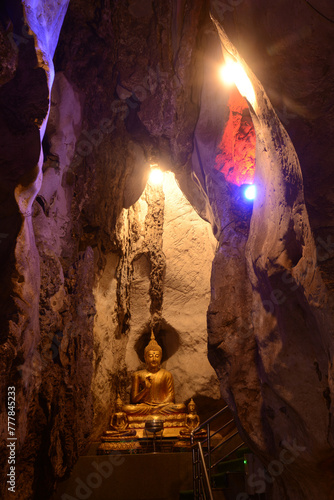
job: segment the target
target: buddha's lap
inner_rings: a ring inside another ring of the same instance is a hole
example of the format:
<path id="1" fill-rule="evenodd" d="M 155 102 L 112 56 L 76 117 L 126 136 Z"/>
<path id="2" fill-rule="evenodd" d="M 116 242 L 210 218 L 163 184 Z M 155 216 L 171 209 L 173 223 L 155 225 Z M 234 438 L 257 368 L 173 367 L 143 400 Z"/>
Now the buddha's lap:
<path id="1" fill-rule="evenodd" d="M 185 410 L 185 405 L 181 403 L 182 404 L 170 403 L 139 403 L 137 404 L 131 404 L 123 406 L 123 411 L 129 414 L 138 414 L 136 415 L 145 414 L 160 414 L 158 413 L 164 414 L 166 413 L 171 414 L 175 413 L 176 414 L 183 413 Z"/>

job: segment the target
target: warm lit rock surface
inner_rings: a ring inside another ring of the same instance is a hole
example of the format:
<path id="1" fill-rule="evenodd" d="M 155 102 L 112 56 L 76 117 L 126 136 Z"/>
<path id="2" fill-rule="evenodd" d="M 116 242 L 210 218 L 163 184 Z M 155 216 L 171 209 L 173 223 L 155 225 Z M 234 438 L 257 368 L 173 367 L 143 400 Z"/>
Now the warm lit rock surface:
<path id="1" fill-rule="evenodd" d="M 175 183 L 173 176 L 170 172 L 164 183 L 166 195 L 164 238 L 163 248 L 166 258 L 166 271 L 164 285 L 163 317 L 169 325 L 177 331 L 179 336 L 179 346 L 175 354 L 168 359 L 167 368 L 176 376 L 176 392 L 183 402 L 194 395 L 216 399 L 218 395 L 218 389 L 216 377 L 207 361 L 207 336 L 206 313 L 210 298 L 210 282 L 212 261 L 216 250 L 217 242 L 213 236 L 211 226 L 200 218 Z M 200 414 L 204 409 L 198 408 Z"/>
<path id="2" fill-rule="evenodd" d="M 186 402 L 192 397 L 197 398 L 213 408 L 221 401 L 218 380 L 207 358 L 207 340 L 206 313 L 210 299 L 210 287 L 211 267 L 217 242 L 212 233 L 210 224 L 202 220 L 181 192 L 173 173 L 167 171 L 164 175 L 163 189 L 164 193 L 163 206 L 162 248 L 165 267 L 162 280 L 162 310 L 154 310 L 161 318 L 161 327 L 156 336 L 163 348 L 163 366 L 173 374 L 177 402 Z M 154 194 L 148 185 L 141 197 L 129 210 L 124 210 L 119 220 L 119 239 L 123 245 L 123 255 L 127 262 L 122 268 L 128 270 L 126 296 L 129 320 L 127 336 L 118 333 L 117 293 L 123 285 L 120 270 L 120 261 L 116 254 L 109 254 L 105 268 L 98 280 L 94 292 L 97 311 L 94 330 L 96 369 L 93 384 L 93 391 L 95 399 L 95 423 L 99 434 L 104 427 L 100 425 L 108 417 L 117 392 L 123 397 L 124 402 L 129 402 L 131 374 L 143 365 L 143 349 L 149 338 L 151 299 L 150 295 L 151 285 L 152 247 L 154 239 L 149 231 L 152 199 L 159 195 L 160 189 Z M 198 407 L 200 415 L 207 414 L 208 408 Z"/>
<path id="3" fill-rule="evenodd" d="M 188 177 L 193 146 L 192 134 L 197 121 L 202 74 L 200 49 L 192 41 L 204 31 L 207 13 L 201 3 L 173 10 L 172 1 L 157 6 L 117 3 L 106 6 L 73 0 L 69 5 L 54 61 L 56 69 L 49 118 L 44 137 L 41 156 L 40 131 L 44 132 L 48 110 L 48 88 L 53 82 L 52 60 L 67 2 L 25 2 L 28 28 L 24 26 L 22 5 L 8 1 L 3 13 L 2 52 L 7 55 L 2 64 L 2 139 L 4 146 L 1 191 L 1 238 L 1 252 L 7 257 L 1 263 L 5 271 L 2 290 L 2 357 L 3 389 L 15 383 L 19 410 L 17 420 L 18 435 L 17 494 L 22 498 L 47 498 L 55 481 L 69 471 L 90 437 L 98 437 L 106 428 L 117 389 L 127 397 L 131 372 L 138 367 L 151 314 L 161 322 L 161 342 L 166 345 L 166 366 L 179 369 L 175 376 L 179 400 L 202 396 L 206 406 L 204 414 L 212 413 L 220 403 L 217 378 L 206 357 L 205 313 L 209 300 L 209 282 L 214 240 L 207 223 L 195 230 L 200 220 L 193 210 L 184 230 L 195 240 L 192 255 L 196 276 L 178 267 L 178 274 L 188 278 L 186 290 L 176 290 L 177 278 L 170 275 L 175 258 L 171 249 L 165 261 L 162 232 L 151 223 L 142 233 L 136 225 L 144 224 L 145 213 L 133 207 L 143 191 L 147 179 L 149 162 L 158 160 L 178 173 L 189 194 L 197 189 Z M 183 297 L 190 323 L 179 321 L 163 303 L 171 300 L 173 291 Z M 194 358 L 187 378 L 178 366 L 189 349 Z M 163 213 L 151 203 L 150 222 L 156 217 L 163 221 Z M 200 288 L 191 301 L 185 298 L 185 291 L 192 287 Z M 191 319 L 194 308 L 202 311 L 200 322 Z M 195 254 L 204 249 L 202 267 Z M 2 453 L 2 470 L 6 474 L 6 453 Z M 23 225 L 17 207 L 26 215 Z M 166 290 L 162 277 L 169 272 Z M 11 40 L 10 33 L 25 37 Z M 7 416 L 2 406 L 2 424 Z M 209 240 L 195 243 L 202 236 Z M 6 484 L 2 480 L 3 496 Z"/>

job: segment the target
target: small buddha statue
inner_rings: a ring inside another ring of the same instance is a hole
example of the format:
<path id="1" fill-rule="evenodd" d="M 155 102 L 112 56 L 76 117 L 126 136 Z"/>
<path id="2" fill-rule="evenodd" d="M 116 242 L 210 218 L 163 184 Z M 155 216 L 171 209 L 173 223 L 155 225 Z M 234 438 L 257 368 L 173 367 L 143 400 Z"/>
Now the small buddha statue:
<path id="1" fill-rule="evenodd" d="M 155 339 L 152 329 L 150 341 L 146 347 L 144 353 L 146 368 L 135 372 L 132 377 L 131 398 L 131 404 L 123 405 L 123 410 L 130 418 L 135 417 L 154 415 L 176 416 L 185 412 L 185 404 L 175 404 L 175 399 L 173 378 L 171 373 L 160 366 L 163 351 Z"/>
<path id="2" fill-rule="evenodd" d="M 105 435 L 109 437 L 115 437 L 132 436 L 136 435 L 136 431 L 128 428 L 128 421 L 126 413 L 122 410 L 123 404 L 122 400 L 118 395 L 116 402 L 115 411 L 112 415 L 110 423 L 110 430 L 106 431 Z"/>
<path id="3" fill-rule="evenodd" d="M 199 425 L 200 424 L 200 420 L 196 410 L 196 405 L 192 398 L 187 406 L 188 410 L 188 413 L 185 420 L 185 429 L 180 430 L 180 436 L 183 437 L 190 437 L 191 432 L 195 430 Z M 205 435 L 206 435 L 206 431 L 204 429 L 200 429 L 199 431 L 195 433 L 196 436 L 200 436 L 201 437 Z"/>

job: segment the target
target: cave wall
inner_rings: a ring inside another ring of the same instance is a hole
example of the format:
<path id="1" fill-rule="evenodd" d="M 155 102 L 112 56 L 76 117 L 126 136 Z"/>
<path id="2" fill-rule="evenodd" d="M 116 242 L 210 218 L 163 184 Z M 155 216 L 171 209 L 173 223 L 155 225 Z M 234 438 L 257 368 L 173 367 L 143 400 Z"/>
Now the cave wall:
<path id="1" fill-rule="evenodd" d="M 172 3 L 149 2 L 145 5 L 79 1 L 15 4 L 15 10 L 8 1 L 2 12 L 2 52 L 4 59 L 1 90 L 2 94 L 4 159 L 2 166 L 3 247 L 5 280 L 2 304 L 2 390 L 13 383 L 16 387 L 18 412 L 17 473 L 16 491 L 20 498 L 48 498 L 55 483 L 69 471 L 92 437 L 97 437 L 108 421 L 115 392 L 120 387 L 125 395 L 131 373 L 123 369 L 131 317 L 128 275 L 131 265 L 126 256 L 124 208 L 131 211 L 144 189 L 150 161 L 159 161 L 166 169 L 171 167 L 183 180 L 188 177 L 192 148 L 192 132 L 197 120 L 201 79 L 201 51 L 190 43 L 204 31 L 203 22 L 208 22 L 207 9 L 199 3 L 192 7 L 182 4 L 175 10 Z M 117 328 L 106 333 L 112 338 L 110 345 L 120 339 L 123 349 L 113 351 L 112 365 L 105 363 L 104 392 L 110 390 L 110 401 L 100 408 L 94 393 L 100 363 L 99 338 L 94 338 L 94 318 L 102 306 L 96 298 L 96 283 L 112 277 L 116 258 L 122 260 L 116 297 Z M 219 403 L 218 380 L 204 356 L 199 373 L 192 373 L 195 380 L 181 391 L 180 400 L 203 391 L 207 410 Z M 206 352 L 205 317 L 209 283 L 208 267 L 213 255 L 212 236 L 206 229 L 209 257 L 206 261 L 206 284 L 200 293 L 204 298 L 200 325 L 182 326 L 184 351 L 192 335 L 196 338 L 192 353 L 198 357 Z M 149 292 L 158 319 L 163 311 L 160 254 L 153 249 L 157 287 Z M 5 397 L 3 400 L 2 417 L 3 475 L 7 473 Z M 135 284 L 147 278 L 148 266 L 140 270 L 140 259 L 134 264 Z M 168 317 L 166 329 L 173 334 L 176 328 Z M 62 28 L 53 66 L 52 61 L 62 21 Z M 5 499 L 9 493 L 3 480 L 2 494 Z M 136 359 L 128 363 L 131 370 L 135 369 Z M 178 364 L 171 355 L 166 363 Z M 205 383 L 206 377 L 212 384 L 209 390 Z"/>
<path id="2" fill-rule="evenodd" d="M 332 260 L 329 246 L 331 227 L 330 167 L 333 156 L 320 146 L 319 132 L 320 120 L 323 137 L 329 133 L 326 124 L 331 114 L 332 93 L 326 92 L 325 104 L 316 105 L 323 89 L 318 76 L 333 72 L 331 57 L 323 58 L 331 45 L 332 35 L 331 24 L 306 6 L 293 17 L 285 18 L 283 1 L 274 9 L 263 3 L 242 2 L 227 12 L 215 5 L 215 13 L 220 21 L 217 25 L 223 49 L 243 63 L 256 94 L 254 103 L 249 97 L 249 105 L 256 133 L 256 166 L 255 181 L 258 191 L 247 236 L 235 249 L 235 223 L 223 230 L 221 244 L 213 265 L 213 294 L 208 315 L 209 357 L 220 376 L 224 397 L 235 410 L 241 432 L 272 473 L 264 480 L 258 472 L 251 478 L 256 494 L 266 490 L 273 499 L 333 498 L 333 437 L 332 420 L 333 298 L 331 292 Z M 226 300 L 227 292 L 247 276 L 245 286 L 237 288 L 244 299 L 238 302 Z M 327 206 L 320 220 L 314 208 L 317 192 Z M 291 463 L 282 462 L 281 457 L 293 444 L 299 446 Z M 318 236 L 319 232 L 327 233 L 327 242 Z M 322 6 L 327 13 L 331 8 L 325 1 Z M 315 165 L 321 165 L 321 174 L 317 175 Z M 306 185 L 313 178 L 311 193 Z M 284 30 L 279 27 L 278 19 L 284 22 Z M 321 182 L 324 171 L 326 179 L 327 186 Z M 236 356 L 242 352 L 243 364 Z"/>
<path id="3" fill-rule="evenodd" d="M 1 461 L 3 474 L 1 490 L 3 499 L 14 493 L 7 491 L 6 474 L 8 470 L 7 440 L 7 386 L 15 387 L 16 407 L 16 453 L 19 458 L 16 464 L 17 489 L 15 494 L 30 499 L 38 488 L 37 482 L 47 475 L 51 465 L 41 458 L 48 455 L 49 435 L 48 409 L 44 399 L 45 389 L 43 385 L 42 364 L 39 347 L 42 340 L 39 321 L 40 261 L 35 242 L 32 217 L 34 199 L 41 186 L 41 170 L 43 159 L 41 152 L 41 142 L 49 109 L 49 96 L 53 79 L 53 56 L 68 2 L 59 2 L 51 8 L 43 2 L 34 2 L 34 10 L 29 10 L 29 3 L 15 2 L 1 4 L 1 49 L 2 53 L 1 80 L 1 253 L 1 385 L 1 444 L 3 451 Z M 33 24 L 35 31 L 29 30 Z M 41 50 L 35 51 L 37 45 Z"/>
<path id="4" fill-rule="evenodd" d="M 94 408 L 95 436 L 99 437 L 106 427 L 118 392 L 125 403 L 130 403 L 131 374 L 142 367 L 144 361 L 143 350 L 149 340 L 151 324 L 155 329 L 155 335 L 163 350 L 163 366 L 173 374 L 177 402 L 187 402 L 192 396 L 198 404 L 198 412 L 204 418 L 222 404 L 218 380 L 207 358 L 206 312 L 209 304 L 211 266 L 217 244 L 209 223 L 202 220 L 184 196 L 177 184 L 173 173 L 165 172 L 162 186 L 155 187 L 148 182 L 142 195 L 132 207 L 123 211 L 117 224 L 118 238 L 122 254 L 110 253 L 107 257 L 107 262 L 96 283 L 94 290 L 96 312 L 94 333 L 95 343 L 95 371 L 92 388 L 95 401 Z M 126 304 L 128 320 L 128 328 L 126 334 L 119 332 L 119 304 L 120 294 L 125 287 L 123 299 Z M 157 242 L 152 233 L 152 227 L 156 231 L 161 225 L 161 240 Z M 162 274 L 156 281 L 156 268 L 161 264 Z M 157 291 L 161 298 L 161 303 L 156 303 Z M 160 261 L 155 258 L 158 249 Z"/>

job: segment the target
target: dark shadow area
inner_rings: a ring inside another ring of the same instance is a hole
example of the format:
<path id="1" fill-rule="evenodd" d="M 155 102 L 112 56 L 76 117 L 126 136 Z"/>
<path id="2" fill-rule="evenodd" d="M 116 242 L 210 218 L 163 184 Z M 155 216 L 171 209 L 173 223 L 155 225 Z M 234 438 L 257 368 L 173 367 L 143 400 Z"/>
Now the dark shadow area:
<path id="1" fill-rule="evenodd" d="M 201 423 L 205 422 L 206 420 L 210 418 L 216 413 L 226 406 L 226 403 L 223 398 L 217 400 L 209 397 L 198 394 L 196 394 L 193 398 L 196 405 L 197 412 L 200 418 Z M 217 424 L 213 423 L 214 430 L 218 424 L 222 425 L 232 419 L 232 413 L 229 409 L 219 420 Z M 186 405 L 190 402 L 186 401 Z"/>
<path id="2" fill-rule="evenodd" d="M 163 362 L 170 358 L 178 350 L 180 343 L 179 339 L 179 335 L 176 330 L 169 325 L 166 321 L 162 320 L 159 332 L 155 333 L 156 340 L 162 349 L 162 362 Z M 135 344 L 134 348 L 139 358 L 143 362 L 145 362 L 144 357 L 144 350 L 147 344 L 149 343 L 151 334 L 150 329 L 148 324 L 139 338 Z"/>

